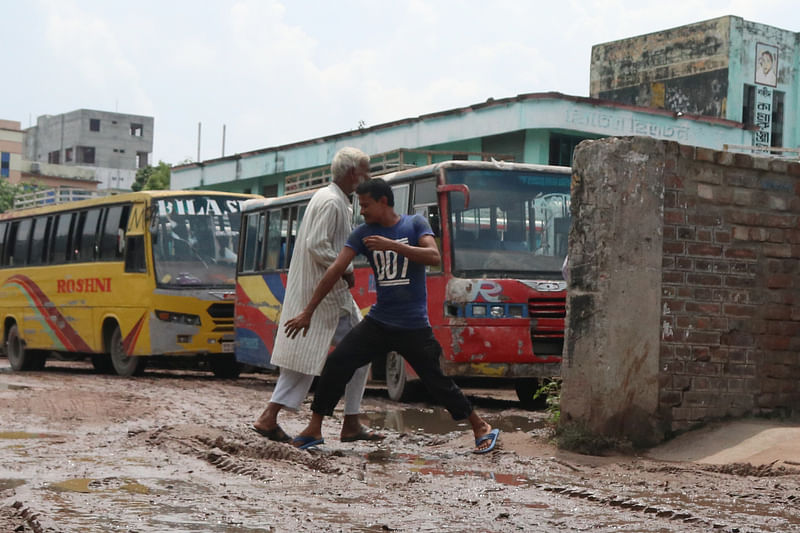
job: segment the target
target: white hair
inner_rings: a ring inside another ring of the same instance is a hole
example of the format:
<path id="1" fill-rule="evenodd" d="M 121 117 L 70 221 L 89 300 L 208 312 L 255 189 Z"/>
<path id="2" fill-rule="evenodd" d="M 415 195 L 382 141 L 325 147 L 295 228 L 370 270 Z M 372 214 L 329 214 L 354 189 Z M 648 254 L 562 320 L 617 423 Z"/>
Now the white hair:
<path id="1" fill-rule="evenodd" d="M 370 159 L 368 155 L 359 149 L 352 147 L 344 147 L 335 154 L 332 161 L 331 166 L 332 180 L 336 181 L 346 176 L 349 171 L 354 170 L 360 165 L 362 161 L 368 164 Z"/>

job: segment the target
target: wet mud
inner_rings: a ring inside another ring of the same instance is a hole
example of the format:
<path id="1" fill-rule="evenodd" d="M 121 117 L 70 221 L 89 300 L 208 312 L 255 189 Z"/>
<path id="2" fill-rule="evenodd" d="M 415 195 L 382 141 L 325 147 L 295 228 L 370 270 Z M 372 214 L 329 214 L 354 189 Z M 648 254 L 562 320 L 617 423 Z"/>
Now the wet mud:
<path id="1" fill-rule="evenodd" d="M 655 460 L 642 454 L 593 457 L 562 452 L 550 445 L 545 413 L 519 409 L 513 391 L 466 390 L 481 413 L 502 434 L 496 451 L 476 456 L 470 427 L 453 421 L 444 410 L 424 403 L 394 403 L 379 388 L 366 391 L 362 422 L 387 434 L 385 441 L 345 443 L 338 440 L 342 417 L 340 410 L 324 424 L 325 444 L 307 453 L 266 439 L 249 429 L 270 396 L 275 376 L 247 373 L 238 380 L 219 380 L 197 371 L 153 371 L 132 380 L 94 374 L 89 365 L 78 362 L 55 364 L 40 372 L 12 373 L 0 358 L 0 531 L 67 532 L 144 532 L 401 531 L 417 532 L 594 531 L 675 531 L 780 532 L 800 530 L 800 468 L 790 462 L 706 464 L 696 462 Z M 309 415 L 307 403 L 297 412 L 281 413 L 281 424 L 288 433 L 298 433 Z"/>

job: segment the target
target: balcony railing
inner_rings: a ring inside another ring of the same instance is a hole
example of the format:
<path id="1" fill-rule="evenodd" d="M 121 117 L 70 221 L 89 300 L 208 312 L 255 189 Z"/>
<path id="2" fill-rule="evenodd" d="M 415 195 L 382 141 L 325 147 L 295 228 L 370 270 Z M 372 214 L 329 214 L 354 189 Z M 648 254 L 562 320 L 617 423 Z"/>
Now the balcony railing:
<path id="1" fill-rule="evenodd" d="M 467 160 L 479 158 L 484 161 L 493 159 L 514 162 L 514 157 L 508 154 L 461 151 L 439 151 L 400 149 L 370 156 L 370 175 L 377 176 L 399 170 L 431 164 L 436 161 L 455 159 Z M 285 181 L 285 193 L 294 192 L 326 186 L 332 178 L 329 164 L 286 176 Z"/>

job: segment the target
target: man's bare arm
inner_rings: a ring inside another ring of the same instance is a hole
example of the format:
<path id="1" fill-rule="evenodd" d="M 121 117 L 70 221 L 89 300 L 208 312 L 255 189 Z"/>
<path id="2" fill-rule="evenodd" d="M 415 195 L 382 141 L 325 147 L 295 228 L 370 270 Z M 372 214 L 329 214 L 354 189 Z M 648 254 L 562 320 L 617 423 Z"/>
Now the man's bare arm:
<path id="1" fill-rule="evenodd" d="M 310 300 L 302 312 L 298 315 L 287 321 L 284 328 L 286 335 L 290 338 L 295 338 L 301 330 L 304 336 L 305 336 L 310 325 L 311 318 L 315 310 L 320 303 L 331 290 L 344 273 L 348 266 L 356 256 L 356 252 L 352 248 L 344 247 L 337 257 L 333 264 L 330 265 L 315 289 Z"/>

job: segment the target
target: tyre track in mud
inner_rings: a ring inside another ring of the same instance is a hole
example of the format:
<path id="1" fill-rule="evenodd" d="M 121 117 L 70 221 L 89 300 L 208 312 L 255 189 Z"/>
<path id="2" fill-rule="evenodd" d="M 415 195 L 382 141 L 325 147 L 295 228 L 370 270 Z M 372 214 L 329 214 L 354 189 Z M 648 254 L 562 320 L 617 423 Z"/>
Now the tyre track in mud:
<path id="1" fill-rule="evenodd" d="M 684 524 L 694 526 L 703 530 L 714 529 L 712 530 L 728 533 L 739 533 L 744 530 L 738 527 L 729 526 L 715 521 L 695 516 L 688 511 L 672 509 L 664 507 L 652 502 L 646 503 L 639 500 L 604 496 L 599 495 L 595 492 L 580 488 L 540 486 L 542 490 L 569 497 L 581 499 L 608 507 L 625 509 L 635 512 L 654 515 L 655 517 L 672 521 L 679 521 Z"/>
<path id="2" fill-rule="evenodd" d="M 38 520 L 40 515 L 20 501 L 16 501 L 8 508 L 6 508 L 4 513 L 12 520 L 19 520 L 23 521 L 23 525 L 17 526 L 12 530 L 16 532 L 23 532 L 28 531 L 25 526 L 29 527 L 33 533 L 46 533 L 53 530 L 49 528 L 45 529 Z"/>
<path id="3" fill-rule="evenodd" d="M 262 473 L 258 461 L 280 461 L 296 465 L 300 465 L 312 470 L 327 474 L 341 474 L 341 468 L 332 465 L 326 457 L 312 455 L 305 451 L 296 449 L 289 445 L 275 442 L 260 438 L 256 440 L 231 431 L 226 432 L 227 436 L 210 436 L 205 433 L 188 434 L 180 431 L 176 432 L 174 427 L 163 426 L 147 434 L 145 439 L 149 445 L 171 448 L 183 454 L 192 455 L 209 463 L 222 471 L 245 475 L 260 480 L 272 480 L 274 476 Z"/>
<path id="4" fill-rule="evenodd" d="M 259 481 L 273 481 L 276 476 L 264 465 L 264 461 L 279 461 L 301 466 L 325 474 L 341 474 L 351 469 L 334 466 L 326 455 L 312 455 L 305 451 L 297 450 L 288 445 L 269 441 L 255 441 L 245 434 L 229 432 L 227 437 L 219 436 L 213 438 L 203 435 L 194 435 L 190 439 L 196 446 L 189 446 L 184 435 L 170 435 L 171 427 L 161 427 L 146 438 L 155 446 L 166 446 L 197 457 L 227 473 L 246 476 Z M 680 523 L 681 530 L 716 531 L 723 533 L 741 533 L 758 530 L 748 526 L 736 525 L 702 516 L 701 512 L 675 507 L 657 498 L 629 498 L 606 494 L 601 490 L 582 487 L 531 483 L 536 489 L 560 498 L 582 500 L 590 505 L 642 515 L 648 515 L 663 522 L 665 527 Z M 701 470 L 735 476 L 775 477 L 797 474 L 796 470 L 770 465 L 757 466 L 739 463 L 731 465 L 702 465 Z M 391 453 L 383 449 L 367 453 L 363 463 L 374 461 L 377 455 L 382 462 L 391 462 Z M 642 467 L 643 471 L 655 471 L 677 473 L 682 469 L 675 467 Z M 564 460 L 548 459 L 575 472 L 581 471 Z M 419 482 L 420 477 L 411 475 L 408 483 Z M 453 468 L 444 458 L 442 469 Z M 363 479 L 357 468 L 351 474 Z"/>
<path id="5" fill-rule="evenodd" d="M 655 487 L 642 480 L 641 492 L 649 492 L 649 497 L 626 497 L 610 493 L 607 488 L 536 484 L 541 490 L 574 499 L 579 499 L 608 507 L 622 509 L 684 524 L 688 527 L 729 533 L 738 533 L 762 531 L 788 531 L 780 527 L 764 529 L 762 525 L 753 525 L 751 520 L 722 520 L 707 517 L 718 513 L 718 509 L 708 504 L 697 503 L 694 510 L 675 506 L 671 501 L 678 496 L 690 500 L 697 498 L 703 490 L 699 487 L 695 492 L 679 493 L 668 493 L 658 496 L 658 492 L 667 490 L 668 483 L 661 487 Z M 678 476 L 682 473 L 695 478 L 698 473 L 721 474 L 720 479 L 710 479 L 726 486 L 738 485 L 735 478 L 773 478 L 787 477 L 789 481 L 785 491 L 795 493 L 776 498 L 774 493 L 761 494 L 757 491 L 727 491 L 722 494 L 732 502 L 717 502 L 724 507 L 735 508 L 741 500 L 768 510 L 760 514 L 759 519 L 769 520 L 768 509 L 784 509 L 795 512 L 792 516 L 775 512 L 771 517 L 785 519 L 787 524 L 800 524 L 798 517 L 800 509 L 800 489 L 797 482 L 800 469 L 776 465 L 777 461 L 767 465 L 754 465 L 747 463 L 735 463 L 724 465 L 707 464 L 690 467 L 637 465 L 629 468 L 635 472 L 666 473 Z M 555 461 L 577 472 L 582 471 L 563 461 Z"/>

